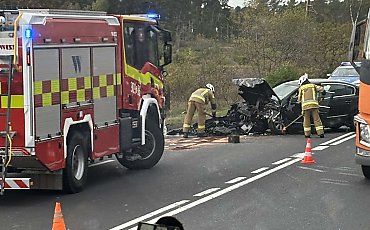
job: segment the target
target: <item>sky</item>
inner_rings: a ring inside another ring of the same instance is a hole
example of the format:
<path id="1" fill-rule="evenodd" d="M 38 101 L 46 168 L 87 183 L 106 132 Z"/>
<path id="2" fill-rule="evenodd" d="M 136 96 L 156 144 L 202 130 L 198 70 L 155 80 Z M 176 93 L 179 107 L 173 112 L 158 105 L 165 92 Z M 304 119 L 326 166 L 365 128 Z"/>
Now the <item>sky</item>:
<path id="1" fill-rule="evenodd" d="M 242 8 L 244 1 L 245 0 L 229 0 L 229 4 L 228 5 L 232 7 L 241 6 Z"/>

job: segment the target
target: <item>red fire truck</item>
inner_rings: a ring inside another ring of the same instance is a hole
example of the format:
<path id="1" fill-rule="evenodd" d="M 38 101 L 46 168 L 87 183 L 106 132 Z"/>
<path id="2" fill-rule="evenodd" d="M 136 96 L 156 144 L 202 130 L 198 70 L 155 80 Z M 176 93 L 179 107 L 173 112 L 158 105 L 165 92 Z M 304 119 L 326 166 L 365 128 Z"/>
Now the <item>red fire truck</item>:
<path id="1" fill-rule="evenodd" d="M 62 189 L 70 193 L 80 192 L 86 184 L 88 172 L 88 165 L 104 158 L 115 156 L 122 165 L 130 169 L 145 169 L 153 167 L 160 159 L 164 150 L 163 128 L 165 104 L 163 67 L 171 62 L 171 33 L 159 27 L 157 20 L 144 15 L 108 15 L 103 12 L 40 9 L 26 9 L 13 11 L 6 10 L 0 11 L 0 163 L 1 170 L 0 177 L 1 194 L 7 189 Z"/>

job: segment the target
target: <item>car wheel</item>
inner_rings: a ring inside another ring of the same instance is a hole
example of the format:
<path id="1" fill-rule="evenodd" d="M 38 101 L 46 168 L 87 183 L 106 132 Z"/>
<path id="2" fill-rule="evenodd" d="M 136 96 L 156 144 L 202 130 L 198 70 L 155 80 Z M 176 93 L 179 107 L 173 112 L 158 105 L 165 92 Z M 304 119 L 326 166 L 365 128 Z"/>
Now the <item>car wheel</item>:
<path id="1" fill-rule="evenodd" d="M 285 127 L 283 121 L 283 119 L 280 113 L 279 113 L 268 120 L 268 126 L 273 134 L 278 135 L 284 134 L 283 133 L 283 128 Z"/>
<path id="2" fill-rule="evenodd" d="M 362 165 L 361 168 L 362 166 L 362 171 L 364 176 L 366 179 L 370 179 L 370 166 L 368 166 Z"/>
<path id="3" fill-rule="evenodd" d="M 147 169 L 151 168 L 158 163 L 163 153 L 164 149 L 164 138 L 163 133 L 159 126 L 154 121 L 148 120 L 146 125 L 147 129 L 145 131 L 145 145 L 141 145 L 133 149 L 131 153 L 127 154 L 126 152 L 122 157 L 117 156 L 119 163 L 125 167 L 131 169 Z"/>
<path id="4" fill-rule="evenodd" d="M 351 117 L 353 118 L 349 121 L 347 126 L 349 127 L 350 131 L 355 131 L 356 129 L 356 124 L 354 120 L 354 117 Z"/>
<path id="5" fill-rule="evenodd" d="M 69 140 L 67 148 L 67 152 L 66 165 L 63 171 L 63 190 L 68 193 L 78 193 L 84 188 L 87 181 L 87 174 L 88 168 L 87 153 L 86 148 L 84 144 L 85 143 L 82 134 L 75 132 L 77 133 L 73 133 Z"/>

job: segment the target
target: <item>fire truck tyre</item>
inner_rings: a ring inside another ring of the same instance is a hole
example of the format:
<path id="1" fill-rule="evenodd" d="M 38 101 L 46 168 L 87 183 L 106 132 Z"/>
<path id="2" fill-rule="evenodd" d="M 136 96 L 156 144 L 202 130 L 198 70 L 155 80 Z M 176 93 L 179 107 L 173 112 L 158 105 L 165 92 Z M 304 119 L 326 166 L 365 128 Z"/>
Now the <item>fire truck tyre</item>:
<path id="1" fill-rule="evenodd" d="M 361 168 L 362 166 L 362 171 L 364 176 L 366 179 L 370 179 L 370 166 L 368 166 L 362 165 Z"/>
<path id="2" fill-rule="evenodd" d="M 69 141 L 67 148 L 66 168 L 63 171 L 63 188 L 65 192 L 70 193 L 77 193 L 81 191 L 84 187 L 86 183 L 87 179 L 88 164 L 87 159 L 87 153 L 86 148 L 84 144 L 85 143 L 83 137 L 80 133 L 73 133 Z"/>
<path id="3" fill-rule="evenodd" d="M 129 169 L 147 169 L 151 168 L 156 165 L 162 156 L 164 149 L 164 138 L 163 133 L 159 126 L 155 122 L 148 120 L 146 126 L 148 127 L 145 131 L 145 145 L 136 147 L 132 150 L 132 154 L 125 156 L 121 158 L 117 158 L 121 165 Z"/>

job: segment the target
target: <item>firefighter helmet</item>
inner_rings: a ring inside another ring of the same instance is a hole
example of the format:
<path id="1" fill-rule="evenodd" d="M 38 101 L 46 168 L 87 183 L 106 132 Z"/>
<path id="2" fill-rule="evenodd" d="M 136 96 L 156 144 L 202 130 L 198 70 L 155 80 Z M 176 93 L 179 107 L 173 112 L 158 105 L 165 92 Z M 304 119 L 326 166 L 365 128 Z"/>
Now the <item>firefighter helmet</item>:
<path id="1" fill-rule="evenodd" d="M 298 84 L 301 85 L 307 80 L 308 80 L 308 74 L 306 73 L 300 77 L 298 81 Z"/>
<path id="2" fill-rule="evenodd" d="M 206 87 L 214 93 L 215 91 L 214 86 L 212 84 L 208 83 L 207 85 L 206 83 Z"/>

